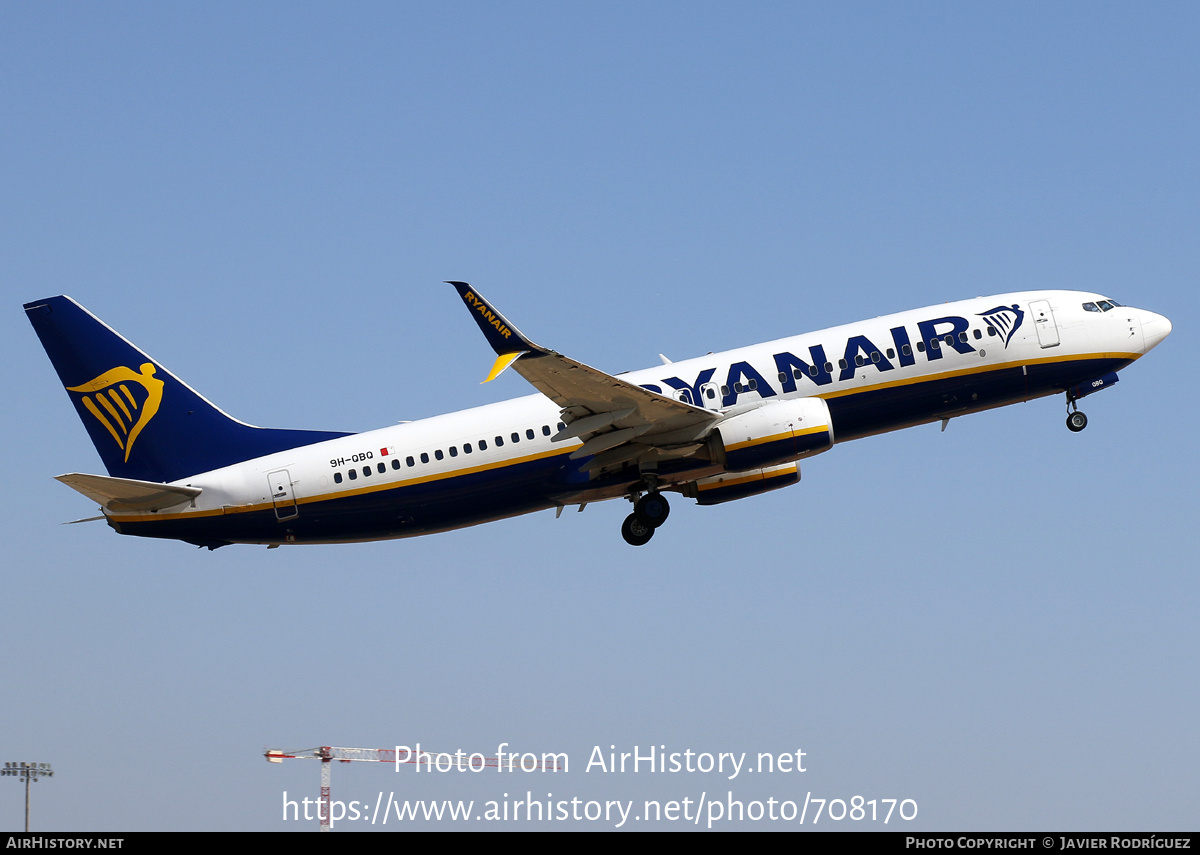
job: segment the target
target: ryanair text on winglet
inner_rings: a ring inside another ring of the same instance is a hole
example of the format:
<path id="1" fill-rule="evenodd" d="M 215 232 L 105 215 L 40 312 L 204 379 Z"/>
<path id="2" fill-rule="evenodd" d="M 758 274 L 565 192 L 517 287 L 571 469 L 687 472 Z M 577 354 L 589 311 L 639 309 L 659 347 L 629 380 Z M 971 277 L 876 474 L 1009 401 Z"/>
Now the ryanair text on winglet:
<path id="1" fill-rule="evenodd" d="M 494 315 L 483 301 L 476 298 L 472 292 L 468 291 L 463 296 L 466 303 L 472 308 L 476 310 L 494 327 L 506 338 L 510 337 L 511 331 L 501 320 Z"/>

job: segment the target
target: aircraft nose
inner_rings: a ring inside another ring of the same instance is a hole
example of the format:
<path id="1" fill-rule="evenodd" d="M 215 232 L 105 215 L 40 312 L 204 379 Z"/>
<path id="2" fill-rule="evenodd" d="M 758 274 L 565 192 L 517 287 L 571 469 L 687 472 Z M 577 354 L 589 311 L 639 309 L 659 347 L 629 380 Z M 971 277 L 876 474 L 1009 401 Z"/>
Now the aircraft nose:
<path id="1" fill-rule="evenodd" d="M 1163 341 L 1172 331 L 1172 324 L 1166 317 L 1152 312 L 1142 310 L 1140 317 L 1145 344 L 1146 353 Z"/>

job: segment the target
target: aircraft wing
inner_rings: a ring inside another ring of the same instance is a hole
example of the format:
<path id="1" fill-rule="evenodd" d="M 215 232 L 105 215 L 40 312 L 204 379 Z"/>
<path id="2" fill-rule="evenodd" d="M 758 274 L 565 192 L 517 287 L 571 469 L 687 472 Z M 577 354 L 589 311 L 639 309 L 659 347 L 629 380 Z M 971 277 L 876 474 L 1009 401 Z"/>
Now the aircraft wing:
<path id="1" fill-rule="evenodd" d="M 510 366 L 560 407 L 565 428 L 554 437 L 558 440 L 576 437 L 584 443 L 570 455 L 574 459 L 596 455 L 584 468 L 591 471 L 628 464 L 692 456 L 702 447 L 702 439 L 720 416 L 714 412 L 685 403 L 641 387 L 537 345 L 521 333 L 466 282 L 451 281 L 498 356 L 485 382 L 492 380 Z"/>

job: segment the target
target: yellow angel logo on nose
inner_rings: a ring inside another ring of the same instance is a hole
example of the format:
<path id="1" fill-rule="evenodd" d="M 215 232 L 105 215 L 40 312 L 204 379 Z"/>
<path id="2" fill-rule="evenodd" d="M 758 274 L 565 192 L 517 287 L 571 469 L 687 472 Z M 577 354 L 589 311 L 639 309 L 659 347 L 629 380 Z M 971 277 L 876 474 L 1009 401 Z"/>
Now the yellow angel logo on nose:
<path id="1" fill-rule="evenodd" d="M 71 392 L 85 393 L 82 399 L 83 405 L 106 429 L 124 452 L 126 463 L 136 438 L 157 412 L 162 398 L 164 383 L 153 376 L 157 370 L 152 363 L 143 363 L 138 374 L 124 366 L 111 369 L 85 384 L 66 388 Z M 132 393 L 130 386 L 141 387 L 145 396 Z"/>

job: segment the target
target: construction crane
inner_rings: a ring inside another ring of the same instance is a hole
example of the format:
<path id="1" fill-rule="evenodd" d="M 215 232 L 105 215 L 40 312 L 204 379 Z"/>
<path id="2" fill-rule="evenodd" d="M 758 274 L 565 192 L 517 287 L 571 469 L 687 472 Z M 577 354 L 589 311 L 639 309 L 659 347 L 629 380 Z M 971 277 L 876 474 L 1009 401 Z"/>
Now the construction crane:
<path id="1" fill-rule="evenodd" d="M 531 754 L 502 753 L 500 757 L 484 757 L 477 753 L 468 755 L 460 750 L 453 754 L 423 750 L 419 743 L 414 751 L 403 745 L 390 749 L 375 749 L 322 746 L 314 748 L 289 751 L 269 749 L 263 753 L 268 762 L 279 763 L 286 759 L 316 759 L 321 761 L 321 783 L 318 810 L 321 832 L 331 831 L 331 803 L 330 789 L 331 779 L 331 765 L 333 761 L 344 763 L 361 762 L 388 763 L 398 767 L 402 764 L 412 765 L 427 764 L 430 771 L 478 771 L 485 768 L 506 769 L 510 771 L 560 771 L 556 762 L 548 762 Z"/>

